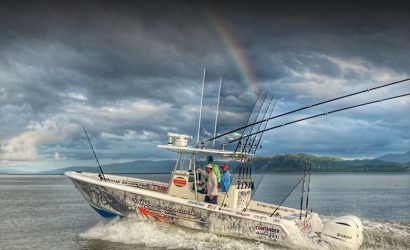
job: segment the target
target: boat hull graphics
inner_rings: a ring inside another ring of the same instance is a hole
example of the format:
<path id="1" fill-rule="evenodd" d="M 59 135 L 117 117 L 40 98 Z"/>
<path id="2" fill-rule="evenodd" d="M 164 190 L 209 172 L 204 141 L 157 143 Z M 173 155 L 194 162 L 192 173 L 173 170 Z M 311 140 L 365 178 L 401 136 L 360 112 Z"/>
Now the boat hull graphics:
<path id="1" fill-rule="evenodd" d="M 300 220 L 292 220 L 285 218 L 271 217 L 267 215 L 256 214 L 251 212 L 233 211 L 227 211 L 213 204 L 171 196 L 167 193 L 125 186 L 120 183 L 112 183 L 90 178 L 79 173 L 66 173 L 85 199 L 99 214 L 106 218 L 111 218 L 115 216 L 126 217 L 136 217 L 141 220 L 163 222 L 226 236 L 256 240 L 267 243 L 295 248 L 305 248 L 316 249 L 324 247 L 332 243 L 322 241 L 319 234 L 309 230 L 314 223 L 321 223 L 317 214 L 312 213 L 311 221 L 306 220 L 302 226 Z M 356 248 L 346 244 L 342 244 L 348 248 Z"/>
<path id="2" fill-rule="evenodd" d="M 117 214 L 110 211 L 108 211 L 105 209 L 99 208 L 92 204 L 89 205 L 99 214 L 104 218 L 108 219 L 112 219 L 119 216 L 120 217 L 124 217 L 122 216 Z"/>
<path id="3" fill-rule="evenodd" d="M 101 215 L 106 218 L 110 218 L 116 215 L 123 217 L 132 216 L 137 216 L 143 220 L 158 221 L 170 223 L 203 231 L 210 232 L 222 235 L 227 235 L 240 238 L 255 239 L 264 242 L 288 246 L 297 245 L 293 241 L 298 231 L 295 223 L 284 220 L 273 218 L 255 218 L 249 213 L 244 212 L 228 213 L 221 210 L 216 205 L 203 202 L 188 200 L 184 200 L 182 203 L 169 201 L 155 197 L 114 188 L 103 185 L 99 185 L 85 181 L 70 177 L 70 178 L 82 195 L 93 208 Z M 101 209 L 106 214 L 110 213 L 113 216 L 105 216 L 100 213 Z M 270 219 L 271 222 L 264 221 Z"/>

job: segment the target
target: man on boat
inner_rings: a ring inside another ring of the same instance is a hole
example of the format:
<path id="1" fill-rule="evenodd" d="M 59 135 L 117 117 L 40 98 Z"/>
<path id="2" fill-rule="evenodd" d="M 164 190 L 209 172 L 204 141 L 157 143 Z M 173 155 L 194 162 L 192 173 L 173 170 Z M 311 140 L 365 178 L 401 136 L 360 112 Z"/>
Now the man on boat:
<path id="1" fill-rule="evenodd" d="M 221 175 L 219 167 L 216 163 L 213 162 L 213 158 L 210 154 L 208 157 L 207 155 L 207 159 L 208 165 L 209 163 L 212 167 L 212 169 L 216 176 L 218 184 L 218 187 L 220 187 L 221 181 Z"/>
<path id="2" fill-rule="evenodd" d="M 223 164 L 222 169 L 223 175 L 222 173 L 221 188 L 222 192 L 228 192 L 231 181 L 231 175 L 228 169 L 230 167 L 226 164 Z"/>
<path id="3" fill-rule="evenodd" d="M 197 168 L 197 171 L 207 176 L 208 178 L 206 187 L 207 189 L 207 194 L 205 197 L 205 202 L 211 203 L 213 204 L 217 204 L 218 189 L 218 185 L 217 178 L 214 172 L 211 164 L 208 164 L 205 171 L 199 168 Z"/>

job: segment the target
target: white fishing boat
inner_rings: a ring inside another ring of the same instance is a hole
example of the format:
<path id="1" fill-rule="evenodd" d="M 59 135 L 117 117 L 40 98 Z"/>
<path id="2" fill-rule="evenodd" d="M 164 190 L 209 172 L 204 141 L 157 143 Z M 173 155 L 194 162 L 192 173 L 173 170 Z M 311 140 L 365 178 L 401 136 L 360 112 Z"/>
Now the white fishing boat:
<path id="1" fill-rule="evenodd" d="M 248 123 L 243 127 L 219 135 L 200 143 L 190 142 L 193 136 L 169 133 L 167 144 L 157 146 L 163 149 L 172 151 L 177 154 L 177 160 L 168 183 L 123 176 L 104 174 L 100 165 L 101 173 L 70 172 L 66 173 L 88 203 L 101 215 L 106 218 L 135 216 L 142 219 L 157 221 L 161 223 L 171 223 L 176 225 L 232 237 L 243 238 L 295 248 L 317 248 L 321 246 L 334 248 L 349 249 L 358 249 L 363 241 L 363 227 L 361 221 L 358 217 L 351 215 L 342 216 L 323 223 L 319 215 L 308 209 L 307 200 L 305 207 L 295 208 L 284 207 L 280 204 L 273 204 L 252 200 L 252 194 L 253 180 L 251 176 L 252 163 L 262 135 L 266 131 L 296 122 L 356 107 L 372 104 L 380 101 L 369 102 L 324 113 L 272 127 L 266 128 L 268 120 L 293 112 L 288 112 L 278 116 L 271 117 L 272 103 L 273 98 L 266 102 L 266 95 L 262 103 L 267 103 L 263 116 L 255 119 L 254 123 L 248 119 Z M 242 165 L 237 182 L 231 184 L 227 192 L 219 192 L 216 204 L 205 202 L 205 194 L 198 192 L 201 184 L 196 168 L 198 164 L 198 159 L 205 156 L 212 156 L 220 161 L 232 160 L 239 161 Z M 235 150 L 216 149 L 214 145 L 206 148 L 206 143 L 238 130 L 243 131 L 241 136 L 229 142 L 239 141 Z M 295 187 L 303 180 L 303 189 L 310 181 L 310 175 L 305 173 L 303 177 Z M 369 91 L 368 89 L 320 103 L 325 103 Z M 410 95 L 409 94 L 386 98 L 388 100 Z M 393 85 L 387 84 L 372 89 Z M 302 108 L 311 108 L 319 103 Z M 247 127 L 251 129 L 246 132 Z"/>
<path id="2" fill-rule="evenodd" d="M 205 195 L 196 191 L 196 175 L 188 169 L 183 169 L 183 159 L 189 156 L 191 169 L 195 169 L 195 158 L 201 155 L 212 155 L 219 158 L 227 158 L 242 161 L 253 156 L 231 151 L 191 147 L 186 145 L 187 141 L 186 136 L 177 134 L 176 142 L 159 146 L 159 147 L 177 152 L 178 158 L 169 183 L 165 183 L 135 178 L 105 174 L 103 179 L 101 175 L 95 173 L 67 172 L 66 175 L 70 178 L 82 195 L 95 210 L 104 217 L 109 218 L 117 216 L 124 217 L 136 215 L 142 218 L 174 224 L 217 234 L 256 240 L 293 247 L 300 246 L 301 239 L 305 242 L 310 240 L 314 243 L 321 242 L 344 248 L 356 249 L 361 245 L 363 238 L 361 220 L 354 216 L 346 216 L 335 219 L 323 225 L 321 219 L 317 213 L 251 200 L 251 194 L 250 179 L 244 179 L 237 184 L 232 184 L 227 192 L 219 192 L 217 204 L 205 203 Z"/>

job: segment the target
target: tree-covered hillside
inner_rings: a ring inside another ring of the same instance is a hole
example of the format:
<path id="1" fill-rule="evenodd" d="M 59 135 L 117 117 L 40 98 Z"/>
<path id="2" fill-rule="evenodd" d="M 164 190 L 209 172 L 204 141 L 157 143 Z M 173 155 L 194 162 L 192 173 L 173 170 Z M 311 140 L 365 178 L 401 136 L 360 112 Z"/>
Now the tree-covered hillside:
<path id="1" fill-rule="evenodd" d="M 406 164 L 386 162 L 379 160 L 344 160 L 340 158 L 320 156 L 298 153 L 296 154 L 283 154 L 270 157 L 262 157 L 255 159 L 253 166 L 255 172 L 293 172 L 302 171 L 307 166 L 312 166 L 312 171 L 319 172 L 401 172 L 410 171 L 410 164 Z"/>
<path id="2" fill-rule="evenodd" d="M 269 157 L 257 157 L 253 163 L 253 172 L 302 172 L 306 166 L 312 165 L 312 171 L 317 172 L 410 172 L 410 163 L 402 163 L 386 162 L 378 159 L 366 160 L 344 160 L 340 158 L 321 156 L 299 153 L 293 154 L 282 154 Z M 108 173 L 170 173 L 174 167 L 175 161 L 171 160 L 152 161 L 148 160 L 136 161 L 124 163 L 119 163 L 102 166 L 104 171 Z M 62 174 L 67 171 L 79 171 L 98 172 L 98 167 L 72 167 L 48 171 L 44 171 L 40 174 Z M 227 163 L 231 166 L 231 172 L 236 171 L 239 162 L 231 161 Z M 198 165 L 204 167 L 207 163 L 198 161 Z M 223 162 L 216 161 L 219 165 Z"/>

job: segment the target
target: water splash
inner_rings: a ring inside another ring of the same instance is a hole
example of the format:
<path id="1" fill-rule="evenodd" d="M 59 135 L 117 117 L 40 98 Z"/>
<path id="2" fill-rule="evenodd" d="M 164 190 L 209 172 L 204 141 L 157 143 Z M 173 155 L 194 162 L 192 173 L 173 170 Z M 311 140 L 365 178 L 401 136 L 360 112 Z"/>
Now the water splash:
<path id="1" fill-rule="evenodd" d="M 251 249 L 255 250 L 272 249 L 286 249 L 284 247 L 261 243 L 259 242 L 222 236 L 175 226 L 171 224 L 152 222 L 145 222 L 135 218 L 128 218 L 126 219 L 117 219 L 110 221 L 102 221 L 84 233 L 80 234 L 80 238 L 91 240 L 102 240 L 127 244 L 137 245 L 137 246 L 160 249 L 196 249 L 200 250 L 205 249 Z M 364 241 L 361 249 L 410 249 L 410 222 L 396 222 L 369 220 L 363 220 L 364 230 Z M 325 249 L 328 248 L 318 242 L 314 247 L 312 242 L 307 239 L 300 239 L 299 243 L 305 242 L 307 244 L 301 244 L 300 249 Z M 324 217 L 323 222 L 333 219 L 333 217 Z"/>
<path id="2" fill-rule="evenodd" d="M 401 249 L 405 250 L 410 249 L 410 222 L 395 222 L 391 221 L 369 220 L 363 220 L 364 230 L 364 242 L 361 249 Z"/>
<path id="3" fill-rule="evenodd" d="M 145 247 L 168 249 L 196 249 L 200 250 L 205 249 L 251 249 L 255 250 L 272 249 L 284 249 L 279 247 L 275 248 L 266 244 L 234 238 L 231 238 L 184 228 L 165 223 L 145 222 L 133 219 L 116 219 L 111 221 L 101 222 L 86 232 L 79 236 L 84 239 L 97 239 L 128 244 L 133 244 Z"/>

